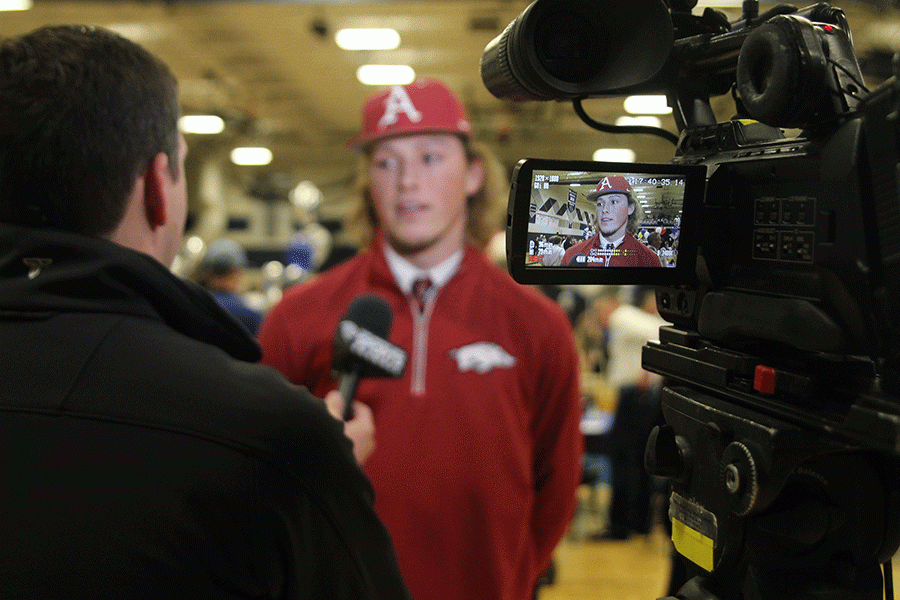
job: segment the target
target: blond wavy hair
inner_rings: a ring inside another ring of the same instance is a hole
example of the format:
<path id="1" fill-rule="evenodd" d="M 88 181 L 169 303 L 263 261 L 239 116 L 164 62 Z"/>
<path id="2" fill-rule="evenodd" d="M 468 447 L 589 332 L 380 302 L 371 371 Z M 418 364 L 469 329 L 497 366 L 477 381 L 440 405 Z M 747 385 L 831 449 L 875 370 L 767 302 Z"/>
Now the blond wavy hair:
<path id="1" fill-rule="evenodd" d="M 482 143 L 460 136 L 464 146 L 468 162 L 481 161 L 484 168 L 484 180 L 480 191 L 468 197 L 467 224 L 466 235 L 467 241 L 483 251 L 495 233 L 504 226 L 507 203 L 509 181 L 505 170 L 491 150 Z M 368 247 L 378 226 L 378 220 L 369 189 L 368 169 L 370 153 L 369 149 L 365 149 L 358 159 L 355 192 L 357 202 L 348 219 L 347 228 L 360 248 Z"/>

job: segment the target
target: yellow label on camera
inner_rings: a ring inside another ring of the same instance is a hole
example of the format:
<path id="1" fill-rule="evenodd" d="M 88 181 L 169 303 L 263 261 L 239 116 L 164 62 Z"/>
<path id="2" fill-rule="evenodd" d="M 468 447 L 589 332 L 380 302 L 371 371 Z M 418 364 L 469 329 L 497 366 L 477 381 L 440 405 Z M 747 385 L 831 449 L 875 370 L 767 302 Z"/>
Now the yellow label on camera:
<path id="1" fill-rule="evenodd" d="M 672 539 L 676 550 L 683 556 L 707 571 L 712 571 L 714 567 L 714 558 L 715 540 L 717 533 L 717 520 L 714 514 L 704 508 L 699 504 L 673 492 L 671 498 L 669 515 L 672 521 Z"/>
<path id="2" fill-rule="evenodd" d="M 676 550 L 682 555 L 707 571 L 712 571 L 714 565 L 713 558 L 714 545 L 713 540 L 694 530 L 677 519 L 673 519 L 672 539 Z"/>

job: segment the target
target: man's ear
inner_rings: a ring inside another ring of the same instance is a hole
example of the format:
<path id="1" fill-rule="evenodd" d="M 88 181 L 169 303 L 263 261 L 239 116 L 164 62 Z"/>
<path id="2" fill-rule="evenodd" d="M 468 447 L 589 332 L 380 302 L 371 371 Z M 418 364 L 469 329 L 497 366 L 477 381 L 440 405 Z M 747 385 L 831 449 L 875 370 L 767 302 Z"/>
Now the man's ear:
<path id="1" fill-rule="evenodd" d="M 148 225 L 153 229 L 165 225 L 167 220 L 167 208 L 171 183 L 171 175 L 168 169 L 168 157 L 165 153 L 161 152 L 155 155 L 148 165 L 144 173 L 144 203 Z"/>

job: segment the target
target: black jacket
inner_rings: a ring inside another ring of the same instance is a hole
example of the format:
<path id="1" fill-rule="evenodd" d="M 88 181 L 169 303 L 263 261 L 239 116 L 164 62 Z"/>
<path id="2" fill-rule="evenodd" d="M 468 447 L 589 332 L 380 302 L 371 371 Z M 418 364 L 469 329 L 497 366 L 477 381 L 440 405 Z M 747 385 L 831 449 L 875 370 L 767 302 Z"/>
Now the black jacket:
<path id="1" fill-rule="evenodd" d="M 351 444 L 321 402 L 288 382 L 273 369 L 255 364 L 260 354 L 255 341 L 202 290 L 179 279 L 152 258 L 106 241 L 63 233 L 0 225 L 0 598 L 130 599 L 135 598 L 407 598 L 389 537 L 374 513 L 371 487 L 353 459 Z"/>

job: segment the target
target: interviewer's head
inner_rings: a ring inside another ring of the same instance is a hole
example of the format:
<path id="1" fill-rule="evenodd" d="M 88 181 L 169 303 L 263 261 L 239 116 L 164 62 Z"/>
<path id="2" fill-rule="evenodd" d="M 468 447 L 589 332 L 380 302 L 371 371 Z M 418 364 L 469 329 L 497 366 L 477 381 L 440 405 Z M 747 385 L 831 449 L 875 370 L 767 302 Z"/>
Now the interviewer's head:
<path id="1" fill-rule="evenodd" d="M 84 26 L 50 26 L 0 43 L 0 222 L 54 228 L 97 237 L 112 237 L 128 211 L 128 199 L 138 183 L 143 190 L 159 183 L 141 180 L 153 166 L 164 166 L 171 180 L 183 182 L 184 145 L 177 126 L 179 111 L 176 80 L 166 65 L 140 46 L 110 31 Z M 168 222 L 182 218 L 178 210 L 169 208 Z"/>

